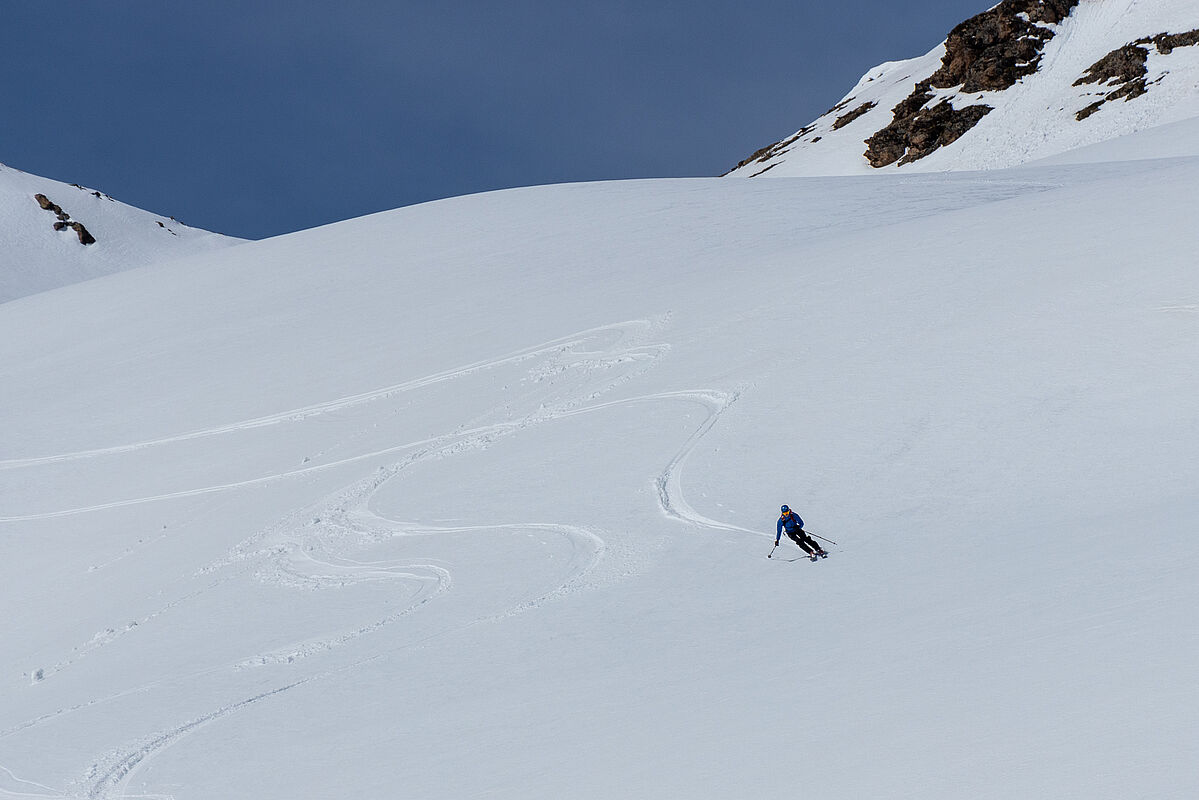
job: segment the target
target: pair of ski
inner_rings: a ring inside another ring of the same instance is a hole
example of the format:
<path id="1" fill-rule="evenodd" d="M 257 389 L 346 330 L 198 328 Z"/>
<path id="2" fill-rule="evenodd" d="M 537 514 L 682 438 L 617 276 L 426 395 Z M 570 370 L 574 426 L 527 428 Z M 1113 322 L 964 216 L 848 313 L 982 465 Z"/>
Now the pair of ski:
<path id="1" fill-rule="evenodd" d="M 793 562 L 801 560 L 809 560 L 814 562 L 822 558 L 827 558 L 828 556 L 827 552 L 822 555 L 820 554 L 802 555 L 794 558 L 786 559 L 779 559 L 788 562 Z M 768 559 L 773 556 L 768 555 Z"/>
<path id="2" fill-rule="evenodd" d="M 828 558 L 828 553 L 822 549 L 820 552 L 813 554 L 810 553 L 806 556 L 810 561 L 815 562 L 820 558 Z M 806 532 L 809 536 L 813 536 L 835 546 L 836 543 L 808 531 Z M 779 545 L 776 543 L 766 558 L 772 558 L 773 554 Z M 800 560 L 798 559 L 788 559 L 788 561 Z"/>

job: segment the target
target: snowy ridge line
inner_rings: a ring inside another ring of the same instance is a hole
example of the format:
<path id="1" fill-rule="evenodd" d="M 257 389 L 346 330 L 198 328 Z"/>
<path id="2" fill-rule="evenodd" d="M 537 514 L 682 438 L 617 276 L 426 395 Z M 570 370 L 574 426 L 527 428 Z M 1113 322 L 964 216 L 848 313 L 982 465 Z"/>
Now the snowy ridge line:
<path id="1" fill-rule="evenodd" d="M 497 367 L 519 363 L 550 352 L 569 350 L 605 333 L 622 333 L 627 329 L 637 326 L 653 326 L 655 322 L 648 320 L 635 320 L 596 327 L 492 359 L 483 360 L 461 367 L 444 371 L 370 391 L 238 422 L 177 435 L 127 444 L 54 455 L 17 459 L 0 460 L 0 469 L 9 469 L 131 452 L 156 446 L 217 436 L 289 422 L 302 421 L 311 417 L 433 385 Z"/>

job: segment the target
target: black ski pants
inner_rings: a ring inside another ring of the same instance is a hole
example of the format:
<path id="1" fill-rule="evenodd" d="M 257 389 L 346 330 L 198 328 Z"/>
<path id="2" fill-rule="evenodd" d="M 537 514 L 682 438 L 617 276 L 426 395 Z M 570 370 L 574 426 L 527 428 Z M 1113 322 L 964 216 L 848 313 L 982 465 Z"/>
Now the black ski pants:
<path id="1" fill-rule="evenodd" d="M 822 547 L 813 539 L 812 539 L 806 531 L 801 529 L 796 531 L 787 531 L 786 535 L 793 541 L 803 550 L 809 554 L 814 554 L 822 551 Z"/>

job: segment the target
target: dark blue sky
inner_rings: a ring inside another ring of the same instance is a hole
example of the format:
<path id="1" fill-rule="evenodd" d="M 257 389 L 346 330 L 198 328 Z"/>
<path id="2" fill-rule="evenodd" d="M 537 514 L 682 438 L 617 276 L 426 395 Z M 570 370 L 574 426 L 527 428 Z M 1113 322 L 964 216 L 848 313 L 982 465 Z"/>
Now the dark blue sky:
<path id="1" fill-rule="evenodd" d="M 33 173 L 99 188 L 126 202 L 213 230 L 254 239 L 432 199 L 505 187 L 566 181 L 720 174 L 759 147 L 787 135 L 833 105 L 871 65 L 925 53 L 959 21 L 988 7 L 988 0 L 844 0 L 840 3 L 768 0 L 571 3 L 560 0 L 268 2 L 111 2 L 9 3 L 0 22 L 0 161 Z"/>

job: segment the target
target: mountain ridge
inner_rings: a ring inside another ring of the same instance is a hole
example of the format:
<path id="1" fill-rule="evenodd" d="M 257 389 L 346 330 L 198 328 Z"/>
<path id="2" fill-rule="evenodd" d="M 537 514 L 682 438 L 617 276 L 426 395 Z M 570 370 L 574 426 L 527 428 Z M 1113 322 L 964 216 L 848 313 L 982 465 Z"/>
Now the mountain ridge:
<path id="1" fill-rule="evenodd" d="M 0 163 L 0 217 L 4 222 L 0 235 L 0 304 L 77 282 L 239 243 L 243 240 L 191 227 L 169 216 L 155 214 L 123 203 L 98 190 L 41 177 Z"/>
<path id="2" fill-rule="evenodd" d="M 754 153 L 725 174 L 737 177 L 866 174 L 892 170 L 929 171 L 1009 167 L 1167 123 L 1199 116 L 1199 35 L 1199 1 L 1170 0 L 1146 6 L 1131 0 L 1005 0 L 954 27 L 945 41 L 921 57 L 878 65 L 869 71 L 836 106 L 795 133 Z"/>

